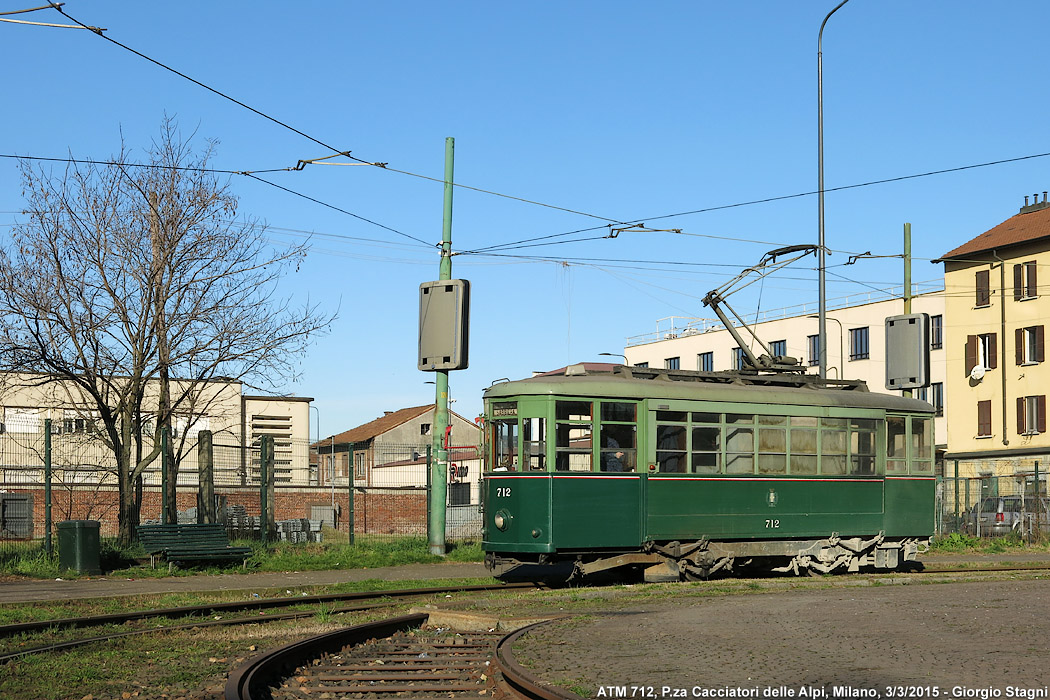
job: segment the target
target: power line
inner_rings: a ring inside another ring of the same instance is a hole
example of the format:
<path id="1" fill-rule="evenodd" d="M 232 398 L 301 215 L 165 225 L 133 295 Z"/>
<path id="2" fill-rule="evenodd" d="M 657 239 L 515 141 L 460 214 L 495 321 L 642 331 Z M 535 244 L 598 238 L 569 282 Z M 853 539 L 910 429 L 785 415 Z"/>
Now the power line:
<path id="1" fill-rule="evenodd" d="M 398 235 L 414 241 L 428 247 L 434 247 L 433 244 L 427 242 L 422 239 L 377 222 L 349 211 L 345 209 L 264 179 L 252 173 L 241 173 L 245 176 L 288 193 L 352 217 L 361 221 L 391 232 Z"/>
<path id="2" fill-rule="evenodd" d="M 277 168 L 257 170 L 237 170 L 151 164 L 132 163 L 68 157 L 64 158 L 32 156 L 21 156 L 10 154 L 0 154 L 0 158 L 49 162 L 98 165 L 110 167 L 134 167 L 138 168 L 196 172 L 244 176 L 352 217 L 361 221 L 404 237 L 428 247 L 433 247 L 429 242 L 349 211 L 337 206 L 258 177 L 258 173 L 270 173 L 291 171 L 295 168 Z"/>
<path id="3" fill-rule="evenodd" d="M 108 36 L 100 29 L 88 26 L 70 15 L 62 9 L 61 5 L 53 4 L 54 9 L 78 25 L 91 31 L 109 42 L 146 60 L 155 65 L 197 85 L 202 88 L 286 129 L 291 131 L 339 155 L 343 155 L 359 163 L 425 180 L 445 184 L 443 179 L 389 167 L 389 163 L 371 162 L 352 155 L 350 150 L 337 148 L 296 128 L 188 75 Z M 615 219 L 597 215 L 471 186 L 458 183 L 451 183 L 455 187 L 565 212 L 615 223 L 625 223 Z"/>
<path id="4" fill-rule="evenodd" d="M 1050 156 L 1050 152 L 1046 152 L 1004 159 L 875 180 L 823 189 L 825 193 L 842 191 L 932 176 L 1017 162 Z M 688 211 L 649 217 L 642 217 L 622 222 L 626 225 L 640 225 L 646 222 L 691 215 L 793 199 L 819 194 L 819 189 L 794 194 L 775 196 L 723 205 L 719 205 Z M 552 234 L 494 245 L 471 252 L 483 252 L 500 249 L 507 246 L 521 247 L 522 244 L 585 233 L 611 227 L 607 226 L 583 228 L 556 234 Z M 744 239 L 726 238 L 743 242 L 765 243 L 760 241 L 748 241 Z M 682 234 L 705 237 L 705 234 L 686 234 Z"/>

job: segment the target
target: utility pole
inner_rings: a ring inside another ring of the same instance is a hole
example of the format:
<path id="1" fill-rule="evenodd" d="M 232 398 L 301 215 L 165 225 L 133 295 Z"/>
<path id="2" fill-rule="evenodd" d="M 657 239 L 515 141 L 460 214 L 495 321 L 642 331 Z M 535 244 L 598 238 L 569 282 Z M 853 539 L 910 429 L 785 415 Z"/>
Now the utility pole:
<path id="1" fill-rule="evenodd" d="M 445 531 L 446 527 L 447 473 L 448 455 L 445 440 L 446 429 L 449 424 L 448 393 L 449 370 L 435 370 L 435 412 L 432 441 L 431 479 L 429 527 L 429 552 L 443 557 L 446 553 Z M 442 238 L 438 280 L 452 280 L 451 241 L 454 161 L 454 138 L 448 137 L 445 142 L 445 160 Z"/>
<path id="2" fill-rule="evenodd" d="M 826 261 L 824 202 L 823 130 L 822 53 L 822 36 L 824 28 L 830 17 L 849 0 L 843 0 L 826 15 L 821 25 L 818 35 L 818 175 L 818 293 L 819 300 L 818 321 L 818 353 L 819 375 L 822 379 L 827 377 L 826 322 Z"/>
<path id="3" fill-rule="evenodd" d="M 904 308 L 904 314 L 912 314 L 912 308 L 911 249 L 911 223 L 904 223 L 904 252 L 903 256 L 904 264 L 904 288 L 903 292 Z M 904 389 L 903 396 L 911 398 L 913 394 L 911 389 Z"/>

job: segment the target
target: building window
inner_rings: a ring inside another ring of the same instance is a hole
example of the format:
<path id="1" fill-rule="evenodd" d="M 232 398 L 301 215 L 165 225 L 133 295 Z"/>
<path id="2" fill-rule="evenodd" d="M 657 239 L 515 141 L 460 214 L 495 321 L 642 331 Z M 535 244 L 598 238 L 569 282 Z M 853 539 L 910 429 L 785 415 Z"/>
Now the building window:
<path id="1" fill-rule="evenodd" d="M 786 340 L 778 340 L 770 343 L 769 347 L 772 357 L 779 357 L 786 356 L 787 354 Z"/>
<path id="2" fill-rule="evenodd" d="M 943 383 L 937 382 L 939 383 L 932 383 L 930 387 L 930 402 L 936 410 L 936 416 L 940 417 L 944 415 L 944 406 Z"/>
<path id="3" fill-rule="evenodd" d="M 648 362 L 640 362 L 635 364 L 635 367 L 642 368 L 646 368 L 650 367 Z"/>
<path id="4" fill-rule="evenodd" d="M 665 369 L 674 370 L 680 369 L 680 357 L 673 357 L 671 358 L 666 358 L 664 362 Z"/>
<path id="5" fill-rule="evenodd" d="M 992 437 L 991 400 L 977 401 L 977 437 L 981 438 Z"/>
<path id="6" fill-rule="evenodd" d="M 808 357 L 808 366 L 815 366 L 819 365 L 819 335 L 811 335 L 807 337 Z"/>
<path id="7" fill-rule="evenodd" d="M 420 423 L 420 432 L 421 436 L 426 436 L 431 434 L 431 423 Z"/>
<path id="8" fill-rule="evenodd" d="M 732 350 L 732 370 L 738 370 L 743 369 L 745 365 L 745 354 L 743 349 L 739 347 L 734 347 Z"/>
<path id="9" fill-rule="evenodd" d="M 850 329 L 850 360 L 869 359 L 869 327 Z"/>
<path id="10" fill-rule="evenodd" d="M 1017 398 L 1017 425 L 1018 433 L 1022 435 L 1032 435 L 1046 432 L 1046 399 L 1045 395 L 1021 397 Z"/>
<path id="11" fill-rule="evenodd" d="M 713 371 L 713 352 L 706 352 L 702 353 L 699 353 L 697 357 L 697 365 L 699 371 L 709 372 Z"/>
<path id="12" fill-rule="evenodd" d="M 930 317 L 930 350 L 941 349 L 943 346 L 943 315 L 935 315 Z"/>
<path id="13" fill-rule="evenodd" d="M 1019 328 L 1015 330 L 1015 358 L 1018 365 L 1034 364 L 1044 361 L 1044 327 L 1040 325 L 1031 327 Z"/>
<path id="14" fill-rule="evenodd" d="M 976 303 L 976 307 L 986 307 L 990 305 L 991 293 L 990 289 L 989 274 L 989 270 L 978 270 L 975 275 Z"/>
<path id="15" fill-rule="evenodd" d="M 364 479 L 366 475 L 365 464 L 365 452 L 355 452 L 354 455 L 355 475 L 355 479 Z"/>
<path id="16" fill-rule="evenodd" d="M 1038 290 L 1036 276 L 1036 272 L 1037 268 L 1036 261 L 1028 261 L 1023 263 L 1014 265 L 1013 269 L 1014 279 L 1014 301 L 1034 299 L 1038 296 Z"/>
<path id="17" fill-rule="evenodd" d="M 974 368 L 978 366 L 986 370 L 997 368 L 997 338 L 995 333 L 988 334 L 972 335 L 968 336 L 965 348 L 965 362 L 964 371 L 967 375 L 971 374 Z"/>

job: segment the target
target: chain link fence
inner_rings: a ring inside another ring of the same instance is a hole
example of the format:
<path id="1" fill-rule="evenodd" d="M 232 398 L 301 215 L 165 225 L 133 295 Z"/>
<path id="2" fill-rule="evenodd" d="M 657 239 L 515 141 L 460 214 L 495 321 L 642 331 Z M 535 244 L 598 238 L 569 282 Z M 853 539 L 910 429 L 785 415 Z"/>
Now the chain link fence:
<path id="1" fill-rule="evenodd" d="M 967 477 L 945 477 L 938 482 L 937 507 L 938 534 L 943 535 L 954 533 L 979 537 L 998 537 L 1015 535 L 1027 542 L 1040 542 L 1050 539 L 1050 501 L 1047 497 L 1046 474 L 1037 469 L 1010 474 L 989 474 Z"/>

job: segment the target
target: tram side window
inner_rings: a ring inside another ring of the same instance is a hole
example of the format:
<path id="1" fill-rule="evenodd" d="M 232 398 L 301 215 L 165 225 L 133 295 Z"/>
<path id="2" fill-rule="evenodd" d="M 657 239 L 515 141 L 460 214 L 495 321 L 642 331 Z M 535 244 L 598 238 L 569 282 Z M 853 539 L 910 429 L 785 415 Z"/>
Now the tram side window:
<path id="1" fill-rule="evenodd" d="M 847 469 L 846 463 L 848 439 L 848 433 L 845 419 L 837 418 L 821 418 L 821 474 L 845 474 Z"/>
<path id="2" fill-rule="evenodd" d="M 911 443 L 912 453 L 911 472 L 919 474 L 933 474 L 933 465 L 931 457 L 931 448 L 933 440 L 932 433 L 933 423 L 931 419 L 911 417 Z"/>
<path id="3" fill-rule="evenodd" d="M 688 472 L 687 460 L 688 456 L 687 447 L 687 416 L 686 412 L 670 411 L 657 411 L 656 440 L 656 455 L 658 471 L 665 473 L 684 473 Z"/>
<path id="4" fill-rule="evenodd" d="M 711 426 L 693 426 L 692 431 L 692 461 L 691 465 L 693 473 L 710 474 L 716 474 L 720 472 L 721 430 L 718 424 Z M 693 413 L 694 422 L 698 422 L 697 414 Z M 713 419 L 717 423 L 719 415 L 715 414 Z"/>
<path id="5" fill-rule="evenodd" d="M 557 471 L 591 471 L 592 456 L 593 416 L 592 403 L 587 401 L 557 401 L 556 406 L 556 463 L 555 467 Z"/>
<path id="6" fill-rule="evenodd" d="M 497 471 L 517 471 L 518 467 L 517 451 L 518 439 L 518 423 L 516 419 L 492 421 L 493 431 L 493 448 L 494 454 L 493 469 Z"/>
<path id="7" fill-rule="evenodd" d="M 762 474 L 787 474 L 787 431 L 783 428 L 759 427 L 758 432 L 759 443 L 758 452 L 758 472 Z M 761 419 L 770 418 L 762 415 Z"/>
<path id="8" fill-rule="evenodd" d="M 522 422 L 523 449 L 526 456 L 529 471 L 542 471 L 546 470 L 545 457 L 546 442 L 545 427 L 545 420 L 541 418 L 524 418 Z"/>
<path id="9" fill-rule="evenodd" d="M 607 472 L 635 472 L 637 461 L 637 404 L 622 402 L 602 402 L 601 407 L 600 448 L 600 470 Z"/>
<path id="10" fill-rule="evenodd" d="M 869 419 L 851 419 L 850 424 L 851 448 L 851 473 L 861 475 L 874 475 L 876 470 L 876 421 Z"/>
<path id="11" fill-rule="evenodd" d="M 818 457 L 816 419 L 803 417 L 792 417 L 792 423 L 790 435 L 790 448 L 791 452 L 790 465 L 790 473 L 795 474 L 817 474 Z"/>
<path id="12" fill-rule="evenodd" d="M 898 474 L 907 472 L 907 463 L 906 458 L 907 442 L 906 418 L 902 416 L 887 416 L 887 464 L 886 469 L 887 473 L 894 473 Z"/>
<path id="13" fill-rule="evenodd" d="M 726 447 L 726 474 L 747 474 L 754 473 L 754 416 L 741 414 L 727 414 L 725 443 Z"/>

